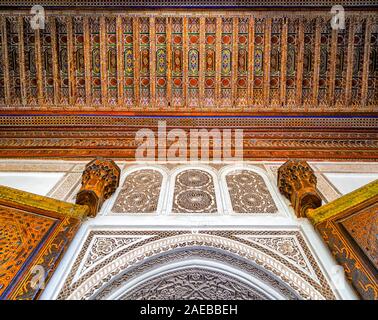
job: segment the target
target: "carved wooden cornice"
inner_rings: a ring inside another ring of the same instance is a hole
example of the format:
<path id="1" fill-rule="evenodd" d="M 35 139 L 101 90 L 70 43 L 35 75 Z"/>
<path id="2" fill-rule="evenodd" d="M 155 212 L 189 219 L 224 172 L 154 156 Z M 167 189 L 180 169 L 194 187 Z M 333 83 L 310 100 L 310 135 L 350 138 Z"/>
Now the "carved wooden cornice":
<path id="1" fill-rule="evenodd" d="M 352 284 L 361 298 L 368 300 L 378 300 L 378 244 L 377 240 L 378 226 L 378 179 L 319 208 L 307 210 L 306 215 L 313 224 L 322 237 L 324 241 L 328 246 L 338 263 L 344 267 L 345 273 L 347 278 Z"/>
<path id="2" fill-rule="evenodd" d="M 78 0 L 74 1 L 70 0 L 3 0 L 1 5 L 8 6 L 25 6 L 42 5 L 48 7 L 90 7 L 94 8 L 105 7 L 133 7 L 137 8 L 152 7 L 162 7 L 167 8 L 171 7 L 175 8 L 179 7 L 196 8 L 216 7 L 229 8 L 242 7 L 249 8 L 264 7 L 262 8 L 277 7 L 283 8 L 304 7 L 324 7 L 328 9 L 334 5 L 340 5 L 347 7 L 376 6 L 376 2 L 373 0 L 365 0 L 361 1 L 351 0 L 293 0 L 289 1 L 285 0 L 239 0 L 236 2 L 233 0 L 226 1 L 212 0 L 140 0 L 94 0 L 90 1 L 84 0 Z"/>
<path id="3" fill-rule="evenodd" d="M 321 198 L 316 189 L 316 185 L 317 179 L 313 171 L 306 161 L 293 160 L 289 160 L 278 169 L 278 186 L 280 191 L 286 198 L 290 200 L 295 212 L 298 217 L 306 217 L 306 211 L 311 208 L 316 208 L 321 206 Z"/>
<path id="4" fill-rule="evenodd" d="M 82 176 L 82 185 L 77 195 L 76 200 L 76 204 L 87 205 L 89 208 L 89 215 L 92 217 L 96 216 L 97 212 L 101 209 L 103 202 L 111 196 L 115 191 L 119 184 L 120 172 L 120 168 L 115 163 L 115 162 L 109 159 L 95 159 L 87 164 Z"/>
<path id="5" fill-rule="evenodd" d="M 346 129 L 345 126 L 351 125 L 351 121 L 339 121 L 328 124 L 329 128 L 323 131 L 313 130 L 319 119 L 301 119 L 302 129 L 294 126 L 289 129 L 284 127 L 290 120 L 270 118 L 267 122 L 274 124 L 275 128 L 264 125 L 263 119 L 189 119 L 177 119 L 167 118 L 167 131 L 179 126 L 187 133 L 188 139 L 191 128 L 197 129 L 216 126 L 222 128 L 243 129 L 243 159 L 280 159 L 297 158 L 311 160 L 319 159 L 336 160 L 361 160 L 378 161 L 378 134 L 369 128 L 374 126 L 374 121 L 364 120 L 367 127 L 363 130 Z M 38 121 L 45 121 L 40 117 L 32 121 L 27 121 L 26 117 L 16 117 L 26 125 L 15 130 L 12 126 L 0 126 L 0 157 L 44 157 L 81 158 L 92 159 L 97 156 L 128 159 L 133 161 L 138 144 L 135 139 L 136 132 L 142 128 L 150 128 L 156 130 L 157 119 L 147 118 L 142 119 L 110 118 L 93 117 L 94 122 L 87 119 L 55 119 L 51 119 L 51 125 L 38 126 Z M 16 126 L 20 122 L 15 119 L 11 122 Z M 106 127 L 98 127 L 106 122 Z M 54 127 L 53 122 L 61 124 Z"/>

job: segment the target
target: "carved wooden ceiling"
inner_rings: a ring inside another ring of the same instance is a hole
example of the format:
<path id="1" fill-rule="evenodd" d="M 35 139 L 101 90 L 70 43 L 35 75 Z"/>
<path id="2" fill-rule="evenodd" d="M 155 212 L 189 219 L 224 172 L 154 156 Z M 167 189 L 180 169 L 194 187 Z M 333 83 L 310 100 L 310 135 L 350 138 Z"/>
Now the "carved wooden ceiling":
<path id="1" fill-rule="evenodd" d="M 158 120 L 168 120 L 167 126 L 188 128 L 197 127 L 243 127 L 252 135 L 244 143 L 257 158 L 285 158 L 291 156 L 322 158 L 376 159 L 378 142 L 378 25 L 377 12 L 374 8 L 368 11 L 346 10 L 345 29 L 333 30 L 330 22 L 332 15 L 326 10 L 248 10 L 196 9 L 174 10 L 161 8 L 144 10 L 125 9 L 109 10 L 92 8 L 104 4 L 100 1 L 90 2 L 91 9 L 46 9 L 45 29 L 33 30 L 30 25 L 31 16 L 28 10 L 0 9 L 1 38 L 0 63 L 0 128 L 2 137 L 0 156 L 79 156 L 108 155 L 111 149 L 112 156 L 131 157 L 135 144 L 132 137 L 136 127 L 156 127 Z M 305 1 L 306 5 L 326 7 L 333 1 Z M 50 1 L 47 5 L 58 7 L 68 5 L 65 1 Z M 4 5 L 27 5 L 30 1 L 8 1 Z M 128 1 L 114 1 L 114 6 L 124 4 Z M 344 1 L 346 6 L 353 7 L 355 2 Z M 367 6 L 374 6 L 374 2 L 365 1 Z M 206 6 L 205 2 L 197 1 L 197 5 Z M 249 1 L 244 6 L 255 6 Z M 270 1 L 276 5 L 281 1 Z M 163 3 L 158 1 L 150 6 Z"/>
<path id="2" fill-rule="evenodd" d="M 328 9 L 334 5 L 341 5 L 347 8 L 354 7 L 374 7 L 378 6 L 375 0 L 289 0 L 240 0 L 236 1 L 228 0 L 74 0 L 76 1 L 68 0 L 2 0 L 3 6 L 18 7 L 30 7 L 34 5 L 40 5 L 52 7 L 90 7 L 94 8 L 99 7 L 131 7 L 135 8 L 156 7 L 187 7 L 191 8 L 202 7 L 222 8 L 227 7 L 266 7 L 280 8 L 293 7 L 324 7 Z"/>
<path id="3" fill-rule="evenodd" d="M 282 12 L 185 12 L 155 11 L 148 12 L 78 12 L 48 13 L 44 30 L 32 30 L 29 15 L 5 13 L 1 17 L 2 41 L 0 103 L 2 109 L 19 110 L 58 110 L 172 112 L 281 112 L 375 112 L 378 106 L 378 20 L 373 13 L 355 12 L 348 14 L 345 29 L 332 30 L 329 12 L 286 13 Z"/>

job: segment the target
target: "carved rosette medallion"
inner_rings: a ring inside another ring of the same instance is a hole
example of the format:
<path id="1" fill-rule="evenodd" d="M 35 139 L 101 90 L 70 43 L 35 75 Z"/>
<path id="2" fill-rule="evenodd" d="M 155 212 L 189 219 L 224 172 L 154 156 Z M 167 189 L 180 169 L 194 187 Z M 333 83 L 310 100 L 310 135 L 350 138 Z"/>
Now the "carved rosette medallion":
<path id="1" fill-rule="evenodd" d="M 317 179 L 313 171 L 306 161 L 294 160 L 289 160 L 278 169 L 278 179 L 277 183 L 280 191 L 286 198 L 290 200 L 295 212 L 298 217 L 306 217 L 306 211 L 309 209 L 314 209 L 321 206 L 321 198 L 316 189 Z"/>
<path id="2" fill-rule="evenodd" d="M 90 209 L 90 216 L 94 217 L 101 208 L 103 202 L 113 194 L 119 185 L 120 169 L 113 160 L 107 159 L 95 159 L 87 164 L 82 176 L 82 185 L 76 197 L 76 204 L 87 205 Z"/>

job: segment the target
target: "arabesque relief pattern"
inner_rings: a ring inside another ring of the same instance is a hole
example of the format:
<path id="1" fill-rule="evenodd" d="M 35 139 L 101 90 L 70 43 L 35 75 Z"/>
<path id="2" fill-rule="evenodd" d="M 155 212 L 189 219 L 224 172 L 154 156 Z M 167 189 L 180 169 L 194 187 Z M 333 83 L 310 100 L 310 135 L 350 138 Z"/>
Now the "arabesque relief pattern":
<path id="1" fill-rule="evenodd" d="M 217 205 L 214 186 L 214 182 L 212 177 L 207 171 L 196 169 L 189 169 L 179 173 L 176 178 L 174 191 L 172 213 L 217 213 Z"/>
<path id="2" fill-rule="evenodd" d="M 152 213 L 156 212 L 162 183 L 162 174 L 155 170 L 151 169 L 145 169 L 133 172 L 128 175 L 127 176 L 120 192 L 117 197 L 112 209 L 112 213 Z"/>
<path id="3" fill-rule="evenodd" d="M 181 266 L 182 273 L 176 274 L 168 272 L 172 276 L 152 277 L 153 287 L 142 279 L 142 275 L 162 267 L 172 271 L 169 266 L 181 261 L 200 260 L 210 261 L 213 268 L 217 264 L 249 274 L 251 279 L 256 278 L 282 297 L 289 299 L 336 299 L 333 291 L 300 231 L 296 230 L 211 230 L 199 229 L 197 233 L 190 230 L 114 230 L 103 228 L 96 230 L 91 230 L 84 241 L 84 244 L 73 264 L 58 295 L 57 299 L 106 299 L 120 292 L 116 298 L 146 298 L 151 299 L 176 296 L 191 298 L 249 298 L 267 298 L 266 292 L 257 292 L 248 291 L 245 282 L 243 286 L 233 280 L 233 276 L 220 270 L 216 273 L 208 274 L 209 279 L 207 290 L 201 290 L 203 296 L 199 297 L 196 287 L 203 279 L 204 275 L 199 272 L 186 272 L 194 266 Z M 136 291 L 127 287 L 131 280 L 142 289 Z M 93 252 L 98 253 L 89 268 L 87 266 L 88 257 L 93 256 Z M 179 289 L 174 292 L 170 288 L 174 281 L 179 281 Z M 149 285 L 152 290 L 145 290 Z"/>
<path id="4" fill-rule="evenodd" d="M 199 268 L 190 268 L 181 270 L 158 276 L 141 284 L 120 298 L 123 300 L 173 300 L 177 299 L 184 300 L 190 299 L 209 300 L 268 300 L 268 297 L 257 289 L 247 285 L 236 278 L 221 273 Z"/>
<path id="5" fill-rule="evenodd" d="M 258 174 L 249 170 L 242 170 L 238 171 L 233 171 L 226 176 L 226 180 L 234 212 L 239 213 L 275 213 L 278 211 L 273 199 L 262 177 Z"/>

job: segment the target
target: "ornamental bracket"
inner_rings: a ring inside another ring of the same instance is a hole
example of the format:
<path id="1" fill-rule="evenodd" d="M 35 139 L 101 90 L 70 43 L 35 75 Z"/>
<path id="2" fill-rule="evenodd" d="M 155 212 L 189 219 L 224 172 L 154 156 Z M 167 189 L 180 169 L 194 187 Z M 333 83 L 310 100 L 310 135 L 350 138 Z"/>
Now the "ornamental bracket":
<path id="1" fill-rule="evenodd" d="M 298 218 L 299 217 L 306 217 L 306 211 L 309 209 L 314 209 L 320 207 L 322 203 L 322 201 L 316 189 L 317 179 L 312 169 L 306 161 L 296 160 L 289 160 L 278 169 L 278 179 L 277 183 L 280 191 L 291 203 Z"/>
<path id="2" fill-rule="evenodd" d="M 97 158 L 88 163 L 86 166 L 82 176 L 82 185 L 76 197 L 76 203 L 79 204 L 88 206 L 90 210 L 89 216 L 93 217 L 97 214 L 105 200 L 109 198 L 115 191 L 119 185 L 120 169 L 113 160 Z"/>

